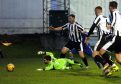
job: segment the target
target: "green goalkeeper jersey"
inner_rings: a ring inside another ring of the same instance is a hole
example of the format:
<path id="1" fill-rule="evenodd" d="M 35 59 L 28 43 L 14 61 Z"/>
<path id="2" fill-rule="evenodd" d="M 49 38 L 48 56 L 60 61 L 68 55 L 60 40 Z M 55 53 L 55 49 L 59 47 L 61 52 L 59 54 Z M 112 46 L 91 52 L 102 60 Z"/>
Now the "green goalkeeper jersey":
<path id="1" fill-rule="evenodd" d="M 52 60 L 49 64 L 46 65 L 45 70 L 54 70 L 52 69 L 58 70 L 62 70 L 69 69 L 69 67 L 67 67 L 67 64 L 72 64 L 73 66 L 74 62 L 74 61 L 66 58 L 62 58 L 58 59 L 54 57 L 53 53 L 49 52 L 46 52 L 46 56 L 47 55 L 51 56 Z"/>

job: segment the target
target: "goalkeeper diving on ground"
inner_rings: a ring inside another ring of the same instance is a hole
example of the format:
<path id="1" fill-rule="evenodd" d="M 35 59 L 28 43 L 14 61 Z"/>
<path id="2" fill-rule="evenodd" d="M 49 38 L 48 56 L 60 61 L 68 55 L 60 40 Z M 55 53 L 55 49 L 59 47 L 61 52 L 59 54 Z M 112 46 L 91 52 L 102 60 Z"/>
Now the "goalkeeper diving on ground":
<path id="1" fill-rule="evenodd" d="M 70 59 L 66 58 L 58 58 L 60 59 L 55 58 L 53 53 L 51 52 L 40 51 L 36 54 L 44 56 L 43 62 L 44 62 L 45 66 L 46 67 L 42 68 L 36 70 L 41 71 L 56 70 L 68 70 L 72 68 L 72 65 L 77 65 L 81 67 L 82 65 L 82 64 Z"/>

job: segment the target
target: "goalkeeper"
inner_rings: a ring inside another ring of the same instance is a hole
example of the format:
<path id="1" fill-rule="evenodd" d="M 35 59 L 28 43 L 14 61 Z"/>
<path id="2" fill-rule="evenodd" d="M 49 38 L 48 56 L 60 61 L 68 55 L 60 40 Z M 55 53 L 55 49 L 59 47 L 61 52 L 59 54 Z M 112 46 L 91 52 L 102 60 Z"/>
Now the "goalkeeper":
<path id="1" fill-rule="evenodd" d="M 67 70 L 73 68 L 68 65 L 75 65 L 75 64 L 80 66 L 82 65 L 78 63 L 73 61 L 74 60 L 72 60 L 65 58 L 58 58 L 60 59 L 55 58 L 52 52 L 46 52 L 40 51 L 39 50 L 38 55 L 44 55 L 44 64 L 47 64 L 45 65 L 47 66 L 42 69 L 37 69 L 38 71 L 42 71 L 55 70 Z"/>

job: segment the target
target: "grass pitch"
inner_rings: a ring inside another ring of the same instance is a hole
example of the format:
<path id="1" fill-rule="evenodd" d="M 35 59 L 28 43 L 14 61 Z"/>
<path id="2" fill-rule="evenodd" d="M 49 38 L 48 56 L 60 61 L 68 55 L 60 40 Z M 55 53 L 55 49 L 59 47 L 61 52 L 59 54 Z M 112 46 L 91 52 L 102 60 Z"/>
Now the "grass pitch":
<path id="1" fill-rule="evenodd" d="M 42 62 L 41 57 L 36 55 L 36 53 L 39 49 L 37 44 L 30 44 L 26 43 L 28 44 L 16 44 L 9 47 L 0 46 L 6 56 L 4 59 L 0 59 L 0 84 L 121 84 L 121 71 L 118 72 L 113 75 L 112 77 L 108 78 L 101 76 L 102 73 L 100 69 L 98 69 L 94 62 L 91 58 L 88 59 L 90 67 L 88 70 L 85 70 L 81 68 L 78 66 L 74 66 L 72 70 L 56 71 L 40 71 L 42 72 L 36 71 L 37 68 L 44 67 L 43 63 Z M 6 65 L 11 62 L 11 63 L 15 64 L 15 72 L 7 72 L 6 69 Z M 58 52 L 54 52 L 55 55 L 59 55 L 59 53 Z M 80 60 L 77 56 L 76 58 L 79 60 Z"/>

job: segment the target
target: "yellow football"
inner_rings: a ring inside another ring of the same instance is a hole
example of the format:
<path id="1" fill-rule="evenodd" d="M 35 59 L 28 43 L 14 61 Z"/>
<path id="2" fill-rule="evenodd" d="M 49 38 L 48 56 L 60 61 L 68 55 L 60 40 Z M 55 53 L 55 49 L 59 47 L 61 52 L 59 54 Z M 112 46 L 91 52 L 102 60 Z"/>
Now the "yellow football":
<path id="1" fill-rule="evenodd" d="M 15 68 L 15 65 L 11 63 L 7 64 L 6 70 L 10 72 L 13 72 Z"/>

